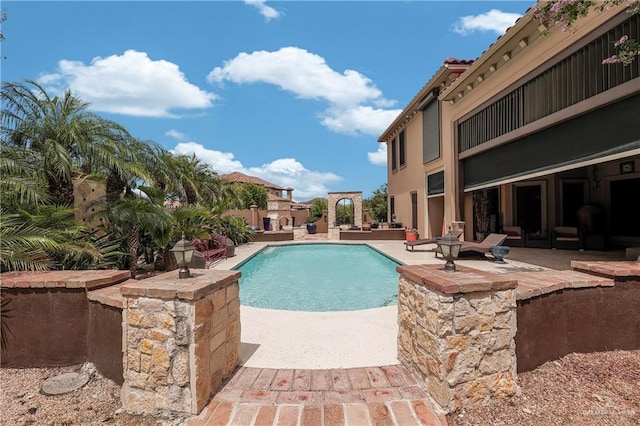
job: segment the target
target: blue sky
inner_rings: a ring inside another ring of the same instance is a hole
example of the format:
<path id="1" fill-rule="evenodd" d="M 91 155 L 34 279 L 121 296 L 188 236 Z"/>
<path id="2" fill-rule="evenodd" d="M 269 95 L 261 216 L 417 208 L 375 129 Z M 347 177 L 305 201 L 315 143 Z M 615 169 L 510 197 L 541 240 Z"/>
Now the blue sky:
<path id="1" fill-rule="evenodd" d="M 154 141 L 175 153 L 195 154 L 220 174 L 239 171 L 294 189 L 293 199 L 303 201 L 335 191 L 362 191 L 365 198 L 386 182 L 386 146 L 376 140 L 447 58 L 476 59 L 536 1 L 282 1 L 228 1 L 69 1 L 2 1 L 2 8 L 9 16 L 2 26 L 2 81 L 37 80 L 52 94 L 67 88 L 90 104 L 94 111 L 125 126 L 137 139 Z"/>

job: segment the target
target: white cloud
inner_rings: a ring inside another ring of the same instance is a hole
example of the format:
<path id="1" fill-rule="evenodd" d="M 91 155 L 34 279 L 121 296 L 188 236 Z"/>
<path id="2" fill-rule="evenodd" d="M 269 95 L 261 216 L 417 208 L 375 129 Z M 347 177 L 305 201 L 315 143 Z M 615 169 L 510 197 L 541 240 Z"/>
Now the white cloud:
<path id="1" fill-rule="evenodd" d="M 382 93 L 369 78 L 354 70 L 347 69 L 341 73 L 332 69 L 321 56 L 296 47 L 284 47 L 276 51 L 257 51 L 250 53 L 242 52 L 232 59 L 225 62 L 223 66 L 214 68 L 206 78 L 212 83 L 230 81 L 238 84 L 265 83 L 274 85 L 303 99 L 311 99 L 325 101 L 330 105 L 320 116 L 323 124 L 333 131 L 350 134 L 360 133 L 377 136 L 387 127 L 398 114 L 399 110 L 385 110 L 380 108 L 393 106 L 396 102 L 384 98 Z"/>
<path id="2" fill-rule="evenodd" d="M 185 139 L 185 134 L 176 130 L 172 129 L 165 133 L 165 135 L 170 137 L 179 141 Z"/>
<path id="3" fill-rule="evenodd" d="M 234 159 L 234 154 L 208 149 L 196 142 L 182 142 L 177 144 L 175 148 L 171 152 L 175 154 L 184 155 L 188 155 L 195 154 L 197 158 L 211 166 L 213 170 L 219 174 L 224 174 L 229 173 L 243 169 L 242 163 Z"/>
<path id="4" fill-rule="evenodd" d="M 522 15 L 514 13 L 503 12 L 497 9 L 493 9 L 486 13 L 477 15 L 462 16 L 453 26 L 453 31 L 462 35 L 467 35 L 476 31 L 483 31 L 481 32 L 492 31 L 500 35 L 501 35 L 521 17 Z"/>
<path id="5" fill-rule="evenodd" d="M 367 153 L 369 161 L 374 165 L 383 166 L 387 166 L 387 147 L 386 143 L 380 143 L 377 151 Z"/>
<path id="6" fill-rule="evenodd" d="M 322 115 L 322 124 L 335 132 L 349 134 L 354 134 L 358 132 L 376 136 L 381 134 L 396 117 L 400 114 L 402 110 L 390 110 L 378 109 L 368 106 L 355 106 L 351 108 L 342 108 L 336 107 L 328 108 Z"/>
<path id="7" fill-rule="evenodd" d="M 171 153 L 189 155 L 194 154 L 202 161 L 211 165 L 212 169 L 219 174 L 225 174 L 237 171 L 252 176 L 256 176 L 285 188 L 290 187 L 294 189 L 293 195 L 295 200 L 305 200 L 316 197 L 326 197 L 329 190 L 329 185 L 342 181 L 341 177 L 333 173 L 307 170 L 303 165 L 293 158 L 278 159 L 272 162 L 253 167 L 244 167 L 240 161 L 235 160 L 234 154 L 208 149 L 196 142 L 178 143 Z"/>
<path id="8" fill-rule="evenodd" d="M 272 7 L 266 5 L 266 0 L 244 0 L 245 4 L 253 6 L 257 8 L 262 16 L 264 16 L 266 21 L 270 21 L 272 19 L 276 19 L 282 16 L 283 14 L 282 12 L 278 11 Z"/>
<path id="9" fill-rule="evenodd" d="M 233 59 L 225 62 L 224 67 L 216 67 L 208 76 L 209 82 L 221 82 L 226 80 L 241 84 L 262 82 L 275 85 L 302 98 L 309 99 L 324 99 L 333 104 L 346 105 L 351 105 L 380 98 L 382 94 L 368 78 L 354 70 L 346 70 L 341 74 L 335 71 L 328 66 L 323 58 L 306 50 L 295 47 L 285 47 L 273 52 L 263 51 L 256 51 L 252 53 L 240 53 Z"/>
<path id="10" fill-rule="evenodd" d="M 61 91 L 68 87 L 79 97 L 91 104 L 91 108 L 96 111 L 143 117 L 175 117 L 174 110 L 210 108 L 218 97 L 215 93 L 205 91 L 189 82 L 176 64 L 163 60 L 151 60 L 146 53 L 128 49 L 121 55 L 114 55 L 106 57 L 95 57 L 88 66 L 79 61 L 61 60 L 56 73 L 44 75 L 37 80 L 43 84 L 51 86 Z"/>

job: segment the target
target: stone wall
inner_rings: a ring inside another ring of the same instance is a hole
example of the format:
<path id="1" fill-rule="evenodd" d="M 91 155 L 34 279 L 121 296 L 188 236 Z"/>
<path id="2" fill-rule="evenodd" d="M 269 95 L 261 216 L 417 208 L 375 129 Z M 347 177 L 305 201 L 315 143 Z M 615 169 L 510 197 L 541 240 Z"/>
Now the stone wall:
<path id="1" fill-rule="evenodd" d="M 161 412 L 196 414 L 201 411 L 221 385 L 222 381 L 232 373 L 239 362 L 240 352 L 240 308 L 238 280 L 241 273 L 234 271 L 210 270 L 192 272 L 192 278 L 178 280 L 176 271 L 138 282 L 131 281 L 122 285 L 123 305 L 123 344 L 124 384 L 122 388 L 122 402 L 125 410 L 136 413 L 149 414 Z"/>
<path id="2" fill-rule="evenodd" d="M 410 265 L 396 268 L 401 275 L 399 281 L 398 316 L 399 327 L 398 342 L 398 357 L 401 363 L 410 370 L 447 413 L 467 407 L 474 407 L 486 404 L 493 398 L 507 398 L 516 394 L 516 356 L 515 351 L 516 315 L 515 280 L 468 268 L 460 268 L 454 273 L 446 273 L 440 265 Z"/>
<path id="3" fill-rule="evenodd" d="M 305 240 L 306 234 L 307 236 L 307 231 L 306 226 L 302 225 L 304 226 L 294 227 L 293 230 L 293 239 L 294 241 L 298 241 Z"/>

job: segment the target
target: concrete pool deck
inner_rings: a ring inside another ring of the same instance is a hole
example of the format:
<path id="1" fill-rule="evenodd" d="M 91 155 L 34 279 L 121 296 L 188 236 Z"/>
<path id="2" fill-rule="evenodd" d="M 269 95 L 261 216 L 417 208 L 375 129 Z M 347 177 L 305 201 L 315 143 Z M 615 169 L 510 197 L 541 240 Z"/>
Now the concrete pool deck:
<path id="1" fill-rule="evenodd" d="M 366 367 L 398 364 L 397 353 L 397 305 L 373 309 L 338 312 L 298 312 L 255 308 L 242 305 L 241 310 L 241 335 L 242 349 L 241 364 L 246 367 L 261 368 L 320 369 Z M 443 258 L 435 258 L 434 253 L 427 250 L 432 246 L 424 246 L 424 250 L 406 251 L 403 241 L 331 241 L 316 239 L 311 241 L 254 242 L 236 247 L 235 256 L 215 264 L 214 269 L 232 269 L 266 246 L 307 243 L 366 244 L 405 264 L 444 264 Z M 542 270 L 542 267 L 507 259 L 507 263 L 499 264 L 489 260 L 459 259 L 456 264 L 494 272 L 499 274 L 525 270 Z"/>

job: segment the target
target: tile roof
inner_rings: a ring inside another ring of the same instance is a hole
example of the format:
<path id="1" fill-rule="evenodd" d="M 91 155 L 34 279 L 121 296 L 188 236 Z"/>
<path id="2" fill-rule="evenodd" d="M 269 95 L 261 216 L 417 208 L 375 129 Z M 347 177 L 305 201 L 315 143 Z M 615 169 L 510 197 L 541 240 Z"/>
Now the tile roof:
<path id="1" fill-rule="evenodd" d="M 453 58 L 449 57 L 444 60 L 444 64 L 459 65 L 468 65 L 472 64 L 475 60 L 469 60 Z"/>
<path id="2" fill-rule="evenodd" d="M 286 190 L 286 189 L 262 179 L 257 177 L 251 176 L 238 172 L 232 172 L 232 173 L 221 175 L 221 179 L 222 178 L 231 182 L 255 183 L 256 184 L 262 185 L 268 188 L 279 190 Z"/>
<path id="3" fill-rule="evenodd" d="M 442 91 L 473 64 L 475 60 L 466 60 L 449 57 L 444 60 L 442 65 L 431 77 L 412 99 L 402 111 L 379 137 L 377 142 L 387 142 L 387 139 L 397 130 L 403 128 L 407 121 L 413 117 L 420 99 L 424 98 L 430 90 L 437 89 L 438 92 Z"/>
<path id="4" fill-rule="evenodd" d="M 267 195 L 269 201 L 290 201 L 292 200 L 275 195 L 270 192 L 268 192 Z"/>

